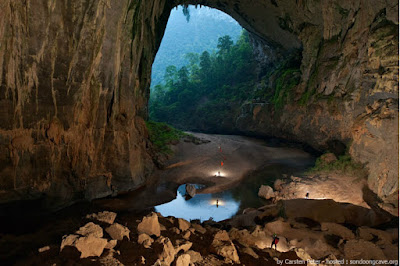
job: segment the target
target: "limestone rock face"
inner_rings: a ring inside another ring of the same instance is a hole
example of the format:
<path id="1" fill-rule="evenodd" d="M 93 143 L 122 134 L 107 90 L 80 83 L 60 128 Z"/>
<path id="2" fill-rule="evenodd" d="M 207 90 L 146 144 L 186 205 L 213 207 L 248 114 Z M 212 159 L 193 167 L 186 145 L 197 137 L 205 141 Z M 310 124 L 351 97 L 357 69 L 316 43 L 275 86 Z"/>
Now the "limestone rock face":
<path id="1" fill-rule="evenodd" d="M 147 132 L 144 121 L 147 115 L 151 66 L 162 38 L 171 9 L 180 3 L 205 5 L 217 8 L 229 14 L 251 33 L 257 57 L 264 70 L 292 53 L 301 53 L 301 75 L 299 84 L 289 91 L 292 99 L 277 111 L 271 103 L 247 103 L 241 107 L 241 114 L 233 120 L 233 129 L 260 135 L 277 136 L 305 142 L 318 149 L 327 149 L 329 141 L 336 140 L 351 144 L 350 153 L 356 160 L 367 164 L 369 171 L 368 185 L 381 199 L 397 208 L 398 176 L 398 2 L 393 0 L 383 1 L 354 1 L 340 0 L 311 2 L 307 1 L 252 1 L 251 6 L 244 0 L 184 0 L 118 1 L 83 0 L 35 2 L 4 0 L 0 6 L 0 120 L 0 202 L 45 196 L 47 208 L 59 208 L 77 200 L 103 197 L 134 189 L 142 185 L 154 166 L 148 151 Z"/>
<path id="2" fill-rule="evenodd" d="M 151 63 L 155 55 L 156 47 L 166 22 L 163 17 L 165 0 L 142 3 L 127 1 L 74 0 L 67 3 L 57 0 L 44 4 L 37 2 L 28 3 L 6 0 L 0 6 L 0 108 L 0 189 L 6 193 L 0 201 L 24 199 L 24 193 L 13 193 L 28 190 L 39 197 L 44 193 L 48 208 L 58 208 L 83 198 L 90 199 L 102 197 L 135 188 L 142 184 L 153 166 L 152 161 L 146 150 L 146 130 L 144 121 L 146 110 Z"/>

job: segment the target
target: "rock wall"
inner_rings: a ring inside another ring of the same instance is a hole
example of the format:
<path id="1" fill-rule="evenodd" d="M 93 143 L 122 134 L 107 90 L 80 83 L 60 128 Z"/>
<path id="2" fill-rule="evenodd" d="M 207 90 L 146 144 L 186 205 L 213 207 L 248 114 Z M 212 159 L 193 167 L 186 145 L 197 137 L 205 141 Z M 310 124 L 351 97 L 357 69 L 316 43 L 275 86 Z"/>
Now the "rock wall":
<path id="1" fill-rule="evenodd" d="M 57 207 L 80 199 L 102 197 L 135 188 L 143 184 L 153 165 L 148 152 L 147 133 L 144 121 L 147 111 L 151 66 L 162 37 L 171 8 L 178 4 L 201 4 L 217 8 L 229 14 L 250 31 L 259 44 L 265 65 L 272 66 L 292 52 L 302 48 L 301 83 L 294 90 L 294 101 L 279 111 L 268 105 L 247 104 L 235 127 L 244 132 L 253 132 L 265 135 L 285 136 L 306 142 L 316 147 L 323 147 L 330 138 L 345 141 L 353 140 L 350 151 L 355 158 L 368 164 L 370 171 L 369 185 L 381 198 L 396 197 L 398 189 L 398 144 L 397 140 L 398 102 L 398 2 L 393 0 L 325 1 L 304 0 L 294 1 L 205 0 L 149 1 L 52 0 L 46 1 L 29 0 L 21 1 L 4 0 L 0 5 L 0 125 L 0 202 L 46 196 L 46 207 Z M 297 104 L 303 98 L 304 105 Z"/>
<path id="2" fill-rule="evenodd" d="M 236 125 L 240 131 L 263 135 L 272 135 L 296 140 L 308 143 L 320 150 L 329 149 L 329 143 L 338 140 L 348 144 L 350 148 L 349 152 L 355 160 L 365 164 L 369 170 L 368 184 L 372 190 L 389 205 L 383 206 L 389 208 L 398 208 L 398 153 L 398 95 L 398 3 L 394 1 L 326 1 L 313 5 L 309 5 L 310 1 L 298 1 L 299 8 L 308 20 L 293 13 L 284 14 L 289 30 L 297 33 L 303 45 L 301 68 L 302 77 L 299 85 L 290 92 L 290 98 L 287 104 L 279 110 L 269 103 L 249 103 L 243 106 L 242 113 L 238 118 Z"/>
<path id="3" fill-rule="evenodd" d="M 0 5 L 0 82 L 0 202 L 45 197 L 45 208 L 56 208 L 83 198 L 89 199 L 101 197 L 136 188 L 144 183 L 146 176 L 152 171 L 153 163 L 147 152 L 147 132 L 144 121 L 148 96 L 149 79 L 153 60 L 168 18 L 168 13 L 164 12 L 164 1 L 118 1 L 82 0 L 20 1 L 4 0 Z"/>

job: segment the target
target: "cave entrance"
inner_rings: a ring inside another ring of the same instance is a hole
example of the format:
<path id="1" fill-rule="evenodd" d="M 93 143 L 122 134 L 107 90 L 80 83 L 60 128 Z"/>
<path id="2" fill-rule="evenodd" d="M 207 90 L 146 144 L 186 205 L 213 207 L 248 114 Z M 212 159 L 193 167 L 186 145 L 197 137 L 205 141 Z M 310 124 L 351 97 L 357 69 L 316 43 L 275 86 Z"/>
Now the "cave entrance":
<path id="1" fill-rule="evenodd" d="M 230 133 L 234 131 L 234 120 L 240 111 L 240 107 L 244 101 L 250 98 L 251 91 L 250 87 L 254 85 L 256 65 L 248 32 L 241 27 L 236 20 L 223 12 L 209 7 L 195 7 L 191 5 L 185 7 L 180 6 L 172 10 L 162 42 L 154 62 L 152 72 L 151 96 L 149 103 L 149 113 L 150 119 L 159 122 L 165 122 L 183 130 L 201 131 L 215 133 Z"/>

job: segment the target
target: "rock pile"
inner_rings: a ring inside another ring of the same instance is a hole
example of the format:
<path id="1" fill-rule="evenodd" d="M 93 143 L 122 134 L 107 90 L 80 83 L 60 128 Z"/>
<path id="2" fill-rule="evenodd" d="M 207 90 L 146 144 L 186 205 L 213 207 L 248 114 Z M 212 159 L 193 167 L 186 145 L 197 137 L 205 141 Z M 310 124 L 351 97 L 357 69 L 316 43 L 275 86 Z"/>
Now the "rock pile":
<path id="1" fill-rule="evenodd" d="M 175 265 L 179 266 L 198 265 L 224 265 L 228 264 L 259 265 L 273 264 L 278 260 L 287 259 L 312 260 L 319 261 L 320 265 L 326 265 L 328 260 L 354 259 L 398 260 L 398 228 L 383 230 L 366 226 L 366 219 L 371 217 L 369 210 L 356 212 L 359 217 L 346 215 L 349 209 L 354 212 L 348 205 L 329 201 L 291 200 L 248 211 L 244 214 L 222 222 L 207 221 L 202 223 L 195 221 L 190 222 L 180 218 L 164 217 L 158 213 L 151 213 L 133 222 L 119 220 L 110 224 L 92 218 L 101 216 L 91 215 L 86 217 L 96 222 L 88 222 L 73 234 L 64 236 L 61 243 L 61 260 L 66 249 L 75 249 L 80 255 L 75 264 L 84 259 L 104 265 Z M 276 248 L 271 248 L 274 233 L 280 238 Z M 336 214 L 328 214 L 334 208 Z M 326 213 L 323 217 L 318 213 Z M 112 216 L 116 218 L 115 212 Z"/>

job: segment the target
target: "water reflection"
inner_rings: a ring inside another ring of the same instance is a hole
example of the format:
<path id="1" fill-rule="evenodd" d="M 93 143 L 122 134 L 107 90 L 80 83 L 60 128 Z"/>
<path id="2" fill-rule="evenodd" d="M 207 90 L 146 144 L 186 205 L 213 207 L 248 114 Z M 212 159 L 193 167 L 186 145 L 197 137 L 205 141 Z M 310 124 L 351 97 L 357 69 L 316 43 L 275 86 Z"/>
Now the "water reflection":
<path id="1" fill-rule="evenodd" d="M 211 216 L 214 221 L 220 221 L 231 218 L 232 216 L 236 214 L 239 209 L 240 201 L 233 198 L 231 191 L 225 191 L 220 193 L 210 194 L 196 194 L 195 197 L 185 200 L 185 193 L 186 185 L 181 185 L 178 189 L 177 198 L 172 201 L 155 207 L 155 210 L 165 216 L 172 216 L 188 220 L 199 219 L 202 221 L 208 220 Z M 217 199 L 218 201 L 218 207 L 217 204 Z"/>

